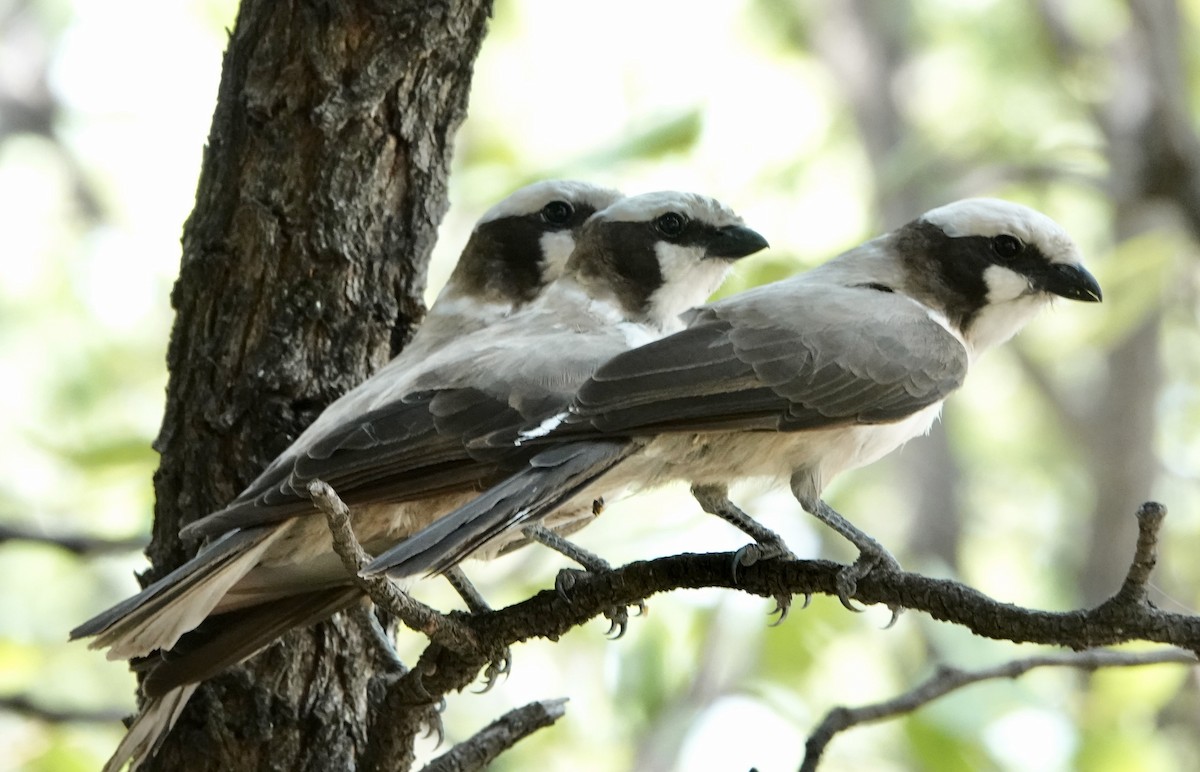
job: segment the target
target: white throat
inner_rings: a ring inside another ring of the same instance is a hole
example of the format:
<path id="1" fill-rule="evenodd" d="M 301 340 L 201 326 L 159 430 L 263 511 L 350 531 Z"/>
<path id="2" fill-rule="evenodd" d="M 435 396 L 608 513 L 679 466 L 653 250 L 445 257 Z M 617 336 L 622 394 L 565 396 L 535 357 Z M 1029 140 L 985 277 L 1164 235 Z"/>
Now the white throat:
<path id="1" fill-rule="evenodd" d="M 688 310 L 705 302 L 724 280 L 731 267 L 731 263 L 725 259 L 705 257 L 705 248 L 698 246 L 687 247 L 660 241 L 654 246 L 662 278 L 662 286 L 651 295 L 649 315 L 652 322 L 661 328 L 666 329 L 679 325 L 678 316 Z"/>
<path id="2" fill-rule="evenodd" d="M 1031 293 L 1009 301 L 986 305 L 974 318 L 965 336 L 972 359 L 985 351 L 1010 339 L 1043 308 L 1050 304 L 1050 298 L 1039 293 Z"/>
<path id="3" fill-rule="evenodd" d="M 972 320 L 969 328 L 964 336 L 973 359 L 981 353 L 1010 339 L 1043 308 L 1050 304 L 1050 296 L 1035 290 L 1025 276 L 999 265 L 993 265 L 986 269 L 984 278 L 988 291 L 985 305 Z"/>

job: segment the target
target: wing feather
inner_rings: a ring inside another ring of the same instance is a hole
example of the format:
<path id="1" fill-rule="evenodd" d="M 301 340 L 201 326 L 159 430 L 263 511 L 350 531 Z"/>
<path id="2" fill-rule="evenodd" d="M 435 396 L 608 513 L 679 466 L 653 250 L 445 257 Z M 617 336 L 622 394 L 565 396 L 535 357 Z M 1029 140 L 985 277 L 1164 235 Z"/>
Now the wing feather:
<path id="1" fill-rule="evenodd" d="M 761 430 L 799 431 L 855 423 L 884 423 L 899 420 L 943 399 L 963 382 L 968 362 L 966 349 L 949 331 L 932 319 L 923 307 L 903 296 L 860 287 L 794 285 L 776 293 L 755 293 L 740 304 L 737 296 L 710 308 L 686 331 L 612 358 L 581 388 L 563 428 L 549 436 L 599 434 L 652 434 L 666 431 Z"/>

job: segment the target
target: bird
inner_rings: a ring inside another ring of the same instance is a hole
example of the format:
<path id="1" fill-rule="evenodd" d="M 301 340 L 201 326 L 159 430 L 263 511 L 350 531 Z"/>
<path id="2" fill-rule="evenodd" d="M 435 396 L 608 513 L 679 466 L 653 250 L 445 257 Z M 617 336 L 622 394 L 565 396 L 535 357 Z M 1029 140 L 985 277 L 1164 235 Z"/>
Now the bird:
<path id="1" fill-rule="evenodd" d="M 254 499 L 254 492 L 289 474 L 296 461 L 324 437 L 405 389 L 405 383 L 427 358 L 443 348 L 513 314 L 540 295 L 546 285 L 560 276 L 574 245 L 574 234 L 590 216 L 624 197 L 619 191 L 578 180 L 543 180 L 521 187 L 488 209 L 476 223 L 449 278 L 406 347 L 374 375 L 330 404 L 259 476 L 235 502 Z M 72 639 L 96 635 L 95 649 L 111 640 L 110 659 L 130 659 L 173 647 L 182 634 L 202 623 L 226 593 L 269 545 L 252 543 L 259 535 L 240 535 L 245 544 L 211 545 L 181 568 L 71 631 Z M 164 698 L 151 697 L 105 769 L 116 769 L 132 756 L 136 763 L 173 724 L 195 688 L 171 689 Z"/>
<path id="2" fill-rule="evenodd" d="M 448 343 L 464 338 L 512 314 L 538 296 L 547 284 L 560 276 L 574 245 L 574 234 L 591 215 L 624 197 L 619 191 L 573 180 L 544 180 L 521 188 L 487 210 L 475 225 L 450 277 L 407 346 L 371 377 L 333 402 L 223 511 L 227 512 L 262 504 L 260 493 L 290 475 L 297 461 L 324 438 L 343 430 L 376 406 L 405 393 L 412 377 L 422 371 L 425 361 Z M 105 634 L 121 642 L 110 650 L 111 659 L 127 659 L 160 648 L 167 648 L 194 623 L 182 618 L 179 624 L 153 632 L 148 643 L 138 642 L 124 627 L 142 617 L 137 613 L 151 610 L 146 604 L 175 583 L 178 574 L 160 580 L 132 598 L 76 628 L 71 637 L 99 635 L 95 647 L 107 646 Z M 209 608 L 198 608 L 191 615 L 202 619 Z"/>
<path id="3" fill-rule="evenodd" d="M 143 732 L 130 731 L 127 755 L 147 752 L 171 725 L 198 682 L 255 653 L 290 628 L 320 621 L 364 597 L 331 548 L 328 529 L 309 498 L 307 483 L 318 478 L 330 484 L 351 507 L 355 534 L 368 550 L 392 544 L 505 475 L 507 452 L 475 453 L 466 448 L 474 436 L 526 423 L 531 416 L 562 408 L 595 367 L 618 352 L 682 327 L 680 314 L 708 298 L 736 260 L 765 248 L 768 242 L 720 202 L 697 194 L 661 192 L 619 199 L 584 221 L 563 272 L 523 307 L 466 336 L 443 345 L 376 391 L 387 396 L 358 404 L 364 412 L 345 414 L 332 426 L 288 452 L 288 463 L 274 464 L 229 506 L 185 527 L 184 535 L 213 539 L 191 562 L 141 593 L 76 629 L 72 637 L 95 636 L 94 647 L 108 647 L 110 658 L 140 657 L 159 649 L 165 656 L 151 660 L 141 687 L 154 714 Z"/>
<path id="4" fill-rule="evenodd" d="M 519 188 L 486 211 L 475 224 L 454 268 L 413 336 L 400 352 L 367 380 L 330 404 L 259 476 L 237 500 L 244 500 L 251 492 L 270 484 L 316 441 L 347 420 L 405 393 L 409 378 L 422 361 L 446 345 L 509 316 L 539 296 L 545 286 L 559 277 L 574 247 L 574 235 L 589 216 L 624 197 L 616 190 L 580 180 L 543 180 Z"/>
<path id="5" fill-rule="evenodd" d="M 781 539 L 735 506 L 727 496 L 730 483 L 751 477 L 786 483 L 801 506 L 854 544 L 859 558 L 838 572 L 837 595 L 849 609 L 859 580 L 873 570 L 900 568 L 889 552 L 821 499 L 823 488 L 839 473 L 869 464 L 930 429 L 948 395 L 960 387 L 978 356 L 1009 339 L 1056 298 L 1098 303 L 1103 297 L 1098 281 L 1083 267 L 1080 250 L 1062 227 L 1037 210 L 1003 200 L 973 197 L 938 207 L 803 274 L 737 294 L 695 310 L 685 330 L 613 357 L 582 385 L 567 408 L 534 421 L 518 433 L 502 432 L 475 441 L 480 444 L 544 446 L 520 471 L 376 558 L 362 573 L 402 577 L 446 571 L 472 552 L 563 509 L 581 509 L 604 491 L 654 487 L 675 480 L 687 481 L 701 508 L 743 529 L 756 540 L 734 554 L 734 571 L 759 559 L 792 556 Z M 775 598 L 784 614 L 791 597 Z"/>

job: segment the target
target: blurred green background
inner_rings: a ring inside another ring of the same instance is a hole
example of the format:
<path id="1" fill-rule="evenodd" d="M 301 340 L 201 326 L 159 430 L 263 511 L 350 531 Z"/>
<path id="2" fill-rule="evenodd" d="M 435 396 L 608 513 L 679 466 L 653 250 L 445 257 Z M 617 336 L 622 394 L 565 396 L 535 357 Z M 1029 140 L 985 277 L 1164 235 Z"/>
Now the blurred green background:
<path id="1" fill-rule="evenodd" d="M 1200 2 L 1089 0 L 854 0 L 687 2 L 500 0 L 479 62 L 430 284 L 435 293 L 478 215 L 523 182 L 556 175 L 590 179 L 629 191 L 692 189 L 722 198 L 772 241 L 770 252 L 745 262 L 723 292 L 786 276 L 951 199 L 980 194 L 1008 197 L 1047 211 L 1077 238 L 1106 291 L 1103 306 L 1061 303 L 1010 344 L 983 359 L 932 435 L 831 487 L 831 502 L 894 551 L 908 569 L 960 578 L 998 599 L 1054 610 L 1094 603 L 1117 588 L 1131 550 L 1136 504 L 1153 497 L 1170 506 L 1154 601 L 1169 610 L 1195 610 L 1200 588 L 1200 138 Z M 234 0 L 0 1 L 0 587 L 0 769 L 95 770 L 122 734 L 117 718 L 133 709 L 133 680 L 124 667 L 65 639 L 69 627 L 133 590 L 151 510 L 152 441 L 161 415 L 171 287 L 214 100 Z M 515 649 L 514 674 L 487 695 L 456 695 L 445 712 L 449 743 L 466 736 L 509 707 L 534 699 L 570 696 L 567 719 L 516 747 L 495 768 L 596 770 L 795 769 L 807 734 L 830 706 L 877 701 L 907 689 L 943 662 L 973 668 L 1036 652 L 1035 647 L 985 641 L 910 612 L 888 631 L 885 610 L 852 615 L 826 596 L 770 628 L 767 600 L 708 590 L 657 597 L 620 642 L 607 642 L 599 620 L 553 644 L 537 641 Z M 1186 770 L 1200 768 L 1200 703 L 1194 671 L 1161 667 L 1094 674 L 1044 671 L 959 692 L 907 719 L 859 730 L 834 740 L 825 770 Z M 674 489 L 614 505 L 579 541 L 616 562 L 677 552 L 736 549 L 743 539 Z M 804 556 L 852 557 L 784 494 L 749 486 L 735 496 Z M 529 551 L 468 571 L 497 605 L 550 585 L 556 557 Z M 434 603 L 454 604 L 446 589 L 430 581 L 418 591 Z M 413 657 L 417 643 L 402 634 L 401 651 Z"/>

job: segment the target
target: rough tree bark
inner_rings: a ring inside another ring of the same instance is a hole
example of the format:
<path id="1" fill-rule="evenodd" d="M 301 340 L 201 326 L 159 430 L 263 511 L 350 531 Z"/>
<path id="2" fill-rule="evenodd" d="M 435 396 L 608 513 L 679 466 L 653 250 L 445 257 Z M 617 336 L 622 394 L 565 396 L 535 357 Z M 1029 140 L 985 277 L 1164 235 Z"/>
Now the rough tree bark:
<path id="1" fill-rule="evenodd" d="M 168 354 L 170 374 L 166 414 L 155 446 L 162 458 L 155 480 L 157 503 L 147 582 L 163 574 L 190 555 L 177 536 L 179 527 L 227 502 L 332 399 L 361 380 L 398 350 L 421 315 L 427 261 L 447 205 L 446 184 L 454 135 L 465 115 L 472 69 L 491 11 L 491 0 L 344 2 L 243 0 L 229 44 L 193 213 L 184 228 L 181 272 L 171 298 L 177 313 Z M 357 625 L 339 619 L 296 634 L 200 689 L 149 769 L 354 769 L 366 742 L 373 669 Z"/>

